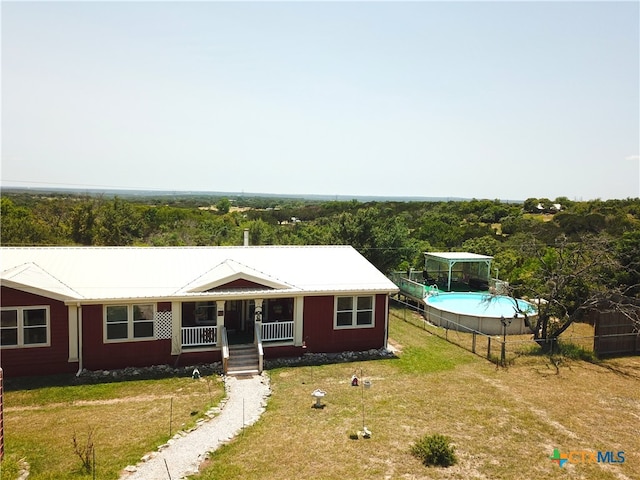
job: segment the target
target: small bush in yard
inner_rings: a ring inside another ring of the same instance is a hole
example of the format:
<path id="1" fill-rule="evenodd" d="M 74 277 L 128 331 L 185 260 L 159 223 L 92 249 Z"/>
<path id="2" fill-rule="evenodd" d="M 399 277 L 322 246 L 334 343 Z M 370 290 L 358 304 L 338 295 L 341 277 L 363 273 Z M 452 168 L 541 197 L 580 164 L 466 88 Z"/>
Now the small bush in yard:
<path id="1" fill-rule="evenodd" d="M 424 436 L 415 442 L 411 449 L 412 454 L 420 459 L 424 465 L 428 466 L 432 465 L 446 467 L 450 466 L 456 463 L 457 459 L 455 455 L 455 447 L 452 446 L 448 437 L 438 434 Z"/>

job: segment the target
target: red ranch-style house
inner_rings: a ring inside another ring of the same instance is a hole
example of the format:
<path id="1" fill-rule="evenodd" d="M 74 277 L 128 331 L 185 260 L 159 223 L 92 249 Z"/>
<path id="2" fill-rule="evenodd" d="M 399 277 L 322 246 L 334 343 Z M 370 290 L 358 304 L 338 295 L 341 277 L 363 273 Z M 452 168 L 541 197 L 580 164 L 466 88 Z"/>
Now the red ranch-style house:
<path id="1" fill-rule="evenodd" d="M 272 358 L 300 355 L 305 352 L 328 353 L 386 348 L 388 324 L 388 298 L 399 289 L 351 246 L 243 246 L 236 247 L 1 247 L 1 283 L 0 364 L 6 377 L 79 372 L 83 369 L 104 370 L 165 364 L 182 366 L 222 361 L 225 373 L 231 373 L 235 355 L 236 371 L 262 371 L 262 357 Z"/>

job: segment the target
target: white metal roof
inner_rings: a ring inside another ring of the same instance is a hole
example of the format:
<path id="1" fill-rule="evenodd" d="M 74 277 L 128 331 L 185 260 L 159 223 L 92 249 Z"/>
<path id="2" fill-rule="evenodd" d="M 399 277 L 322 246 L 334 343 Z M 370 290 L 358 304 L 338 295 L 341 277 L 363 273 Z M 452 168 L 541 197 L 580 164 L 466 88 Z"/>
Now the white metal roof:
<path id="1" fill-rule="evenodd" d="M 232 294 L 239 296 L 254 295 L 269 296 L 287 294 L 329 294 L 333 292 L 396 292 L 398 288 L 358 252 L 350 246 L 244 246 L 236 247 L 0 247 L 0 277 L 3 285 L 67 301 L 88 301 L 143 298 L 172 299 L 200 296 L 213 297 Z M 212 292 L 207 290 L 218 287 L 237 279 L 244 279 L 266 287 Z"/>
<path id="2" fill-rule="evenodd" d="M 485 260 L 492 260 L 493 256 L 489 256 L 472 253 L 464 252 L 425 252 L 425 256 L 428 256 L 447 261 L 465 262 L 471 262 Z"/>

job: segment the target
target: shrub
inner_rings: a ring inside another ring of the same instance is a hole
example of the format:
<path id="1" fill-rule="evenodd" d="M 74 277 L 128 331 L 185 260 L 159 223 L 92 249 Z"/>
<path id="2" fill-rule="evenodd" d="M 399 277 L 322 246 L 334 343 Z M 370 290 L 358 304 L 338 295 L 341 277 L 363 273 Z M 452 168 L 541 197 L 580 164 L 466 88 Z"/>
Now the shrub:
<path id="1" fill-rule="evenodd" d="M 597 358 L 593 352 L 587 349 L 582 346 L 571 343 L 570 342 L 558 341 L 556 350 L 557 350 L 559 354 L 567 358 L 575 360 L 582 360 L 590 362 L 595 362 Z"/>
<path id="2" fill-rule="evenodd" d="M 446 467 L 450 466 L 456 463 L 457 459 L 455 455 L 455 447 L 451 445 L 448 437 L 438 434 L 424 436 L 415 442 L 411 449 L 412 454 L 421 460 L 424 465 L 428 466 L 432 465 Z"/>
<path id="3" fill-rule="evenodd" d="M 83 470 L 87 473 L 91 473 L 93 464 L 95 460 L 95 453 L 93 437 L 95 431 L 95 427 L 89 427 L 86 443 L 79 441 L 76 435 L 75 430 L 72 438 L 74 453 L 78 456 L 82 463 Z"/>

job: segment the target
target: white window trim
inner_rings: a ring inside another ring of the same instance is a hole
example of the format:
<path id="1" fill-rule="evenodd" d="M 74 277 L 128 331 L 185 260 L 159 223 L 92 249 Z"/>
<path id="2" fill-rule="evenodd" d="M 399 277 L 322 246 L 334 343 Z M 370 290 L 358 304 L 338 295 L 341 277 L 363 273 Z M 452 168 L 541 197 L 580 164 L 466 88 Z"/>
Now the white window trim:
<path id="1" fill-rule="evenodd" d="M 17 345 L 2 345 L 1 349 L 31 348 L 50 347 L 51 345 L 51 332 L 50 309 L 49 305 L 38 305 L 36 306 L 26 306 L 2 307 L 1 311 L 17 311 L 17 320 L 18 322 L 17 327 L 18 331 L 17 340 Z M 46 343 L 30 344 L 24 344 L 24 317 L 23 312 L 26 310 L 45 310 L 46 324 L 45 322 L 46 332 Z"/>
<path id="2" fill-rule="evenodd" d="M 103 306 L 103 343 L 118 343 L 135 342 L 156 340 L 155 334 L 157 326 L 155 320 L 157 308 L 157 304 L 152 302 L 148 303 L 120 304 L 109 304 Z M 107 335 L 107 311 L 108 307 L 127 307 L 127 338 L 109 339 Z M 135 305 L 152 305 L 153 309 L 153 314 L 152 318 L 154 334 L 150 337 L 134 337 L 134 319 L 133 310 Z"/>
<path id="3" fill-rule="evenodd" d="M 338 295 L 334 296 L 334 317 L 333 322 L 335 330 L 350 329 L 369 329 L 375 327 L 375 317 L 376 295 L 373 294 L 369 295 Z M 351 297 L 353 302 L 352 317 L 352 321 L 351 325 L 337 325 L 338 309 L 338 298 L 342 298 L 344 297 Z M 372 306 L 371 310 L 372 320 L 371 324 L 361 325 L 357 325 L 357 301 L 358 297 L 370 297 L 372 300 Z"/>

